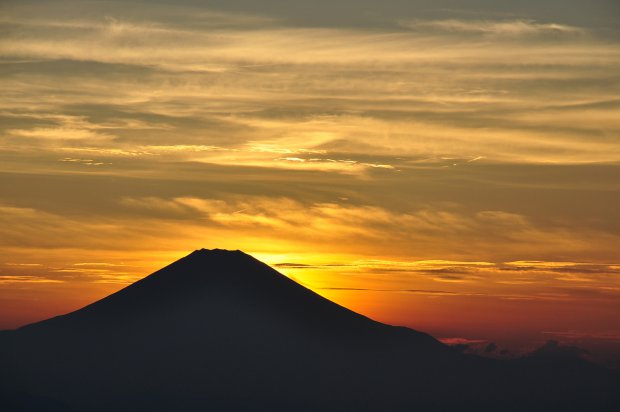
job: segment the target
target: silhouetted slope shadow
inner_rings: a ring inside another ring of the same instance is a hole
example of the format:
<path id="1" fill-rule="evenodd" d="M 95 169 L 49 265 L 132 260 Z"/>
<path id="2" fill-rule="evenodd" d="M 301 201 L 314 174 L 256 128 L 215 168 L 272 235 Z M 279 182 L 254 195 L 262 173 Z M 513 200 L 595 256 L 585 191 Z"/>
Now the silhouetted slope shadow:
<path id="1" fill-rule="evenodd" d="M 114 294 L 73 313 L 0 334 L 0 364 L 3 410 L 135 411 L 140 410 L 371 410 L 383 411 L 398 410 L 614 410 L 619 404 L 620 381 L 615 373 L 578 359 L 529 358 L 515 361 L 499 361 L 458 354 L 426 334 L 376 322 L 330 302 L 241 251 L 199 250 Z"/>

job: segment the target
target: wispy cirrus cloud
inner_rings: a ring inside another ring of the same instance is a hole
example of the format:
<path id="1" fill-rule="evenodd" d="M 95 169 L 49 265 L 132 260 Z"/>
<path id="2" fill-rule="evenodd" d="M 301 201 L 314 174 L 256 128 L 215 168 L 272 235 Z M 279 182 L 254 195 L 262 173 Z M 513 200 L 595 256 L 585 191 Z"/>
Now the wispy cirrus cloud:
<path id="1" fill-rule="evenodd" d="M 584 34 L 585 30 L 579 27 L 555 23 L 541 23 L 531 20 L 469 20 L 447 19 L 445 20 L 417 21 L 401 21 L 401 26 L 415 30 L 435 30 L 440 32 L 457 33 L 465 33 L 482 34 L 496 36 L 521 36 L 544 35 L 551 35 Z"/>
<path id="2" fill-rule="evenodd" d="M 225 164 L 242 164 L 279 169 L 308 169 L 348 173 L 369 168 L 397 168 L 394 161 L 359 161 L 354 158 L 340 158 L 325 148 L 337 141 L 343 151 L 415 156 L 425 155 L 485 159 L 500 162 L 569 163 L 614 161 L 618 156 L 616 145 L 604 136 L 614 135 L 620 127 L 613 108 L 595 105 L 615 98 L 614 79 L 620 59 L 616 43 L 587 36 L 575 42 L 556 38 L 542 42 L 520 39 L 524 33 L 576 33 L 582 29 L 572 26 L 522 20 L 506 21 L 438 20 L 415 22 L 416 31 L 392 30 L 370 31 L 359 28 L 292 27 L 285 25 L 236 25 L 217 27 L 182 27 L 171 16 L 155 11 L 148 18 L 60 17 L 51 21 L 44 16 L 34 20 L 7 16 L 9 39 L 0 46 L 8 73 L 3 85 L 6 94 L 2 104 L 6 112 L 36 116 L 52 125 L 37 125 L 30 119 L 4 131 L 11 144 L 30 144 L 29 139 L 70 141 L 76 150 L 96 140 L 100 150 L 134 151 L 147 140 L 151 146 L 172 148 L 171 139 L 188 150 L 174 150 L 186 160 Z M 248 143 L 323 151 L 323 156 L 257 156 Z M 445 31 L 484 33 L 514 33 L 518 39 L 456 39 Z M 235 155 L 206 156 L 198 160 L 193 147 L 237 146 Z M 78 108 L 84 113 L 61 119 L 48 117 Z M 520 61 L 520 65 L 506 67 L 505 60 Z M 54 99 L 40 99 L 52 90 L 56 92 Z M 501 150 L 505 141 L 511 142 L 511 151 Z M 582 104 L 595 104 L 585 112 Z M 63 81 L 70 72 L 71 82 Z"/>
<path id="3" fill-rule="evenodd" d="M 0 275 L 0 285 L 26 284 L 39 284 L 43 283 L 47 284 L 54 283 L 63 283 L 63 280 L 44 278 L 46 277 L 30 276 L 8 275 Z"/>
<path id="4" fill-rule="evenodd" d="M 470 214 L 455 210 L 441 210 L 430 208 L 405 212 L 395 212 L 379 206 L 351 204 L 345 201 L 307 204 L 290 198 L 259 197 L 233 197 L 227 200 L 183 197 L 169 199 L 161 198 L 124 198 L 119 201 L 122 205 L 138 213 L 151 213 L 162 218 L 181 219 L 200 219 L 218 227 L 234 230 L 251 230 L 256 234 L 262 232 L 276 233 L 284 237 L 298 238 L 301 234 L 310 239 L 320 236 L 326 241 L 357 237 L 351 244 L 362 244 L 383 239 L 389 239 L 388 243 L 416 244 L 427 255 L 448 248 L 453 256 L 467 256 L 469 248 L 476 248 L 478 256 L 492 256 L 503 260 L 507 255 L 531 254 L 536 251 L 542 255 L 553 253 L 579 254 L 591 247 L 590 241 L 581 240 L 581 232 L 573 232 L 571 228 L 553 225 L 543 228 L 534 224 L 527 216 L 501 211 L 480 211 Z M 446 265 L 441 259 L 414 262 L 420 270 L 435 270 L 461 266 L 458 262 Z M 603 233 L 589 232 L 589 239 L 608 236 Z M 511 242 L 511 253 L 503 251 L 504 242 Z M 611 257 L 614 253 L 609 249 L 608 253 Z M 375 265 L 381 265 L 381 261 L 375 261 Z"/>

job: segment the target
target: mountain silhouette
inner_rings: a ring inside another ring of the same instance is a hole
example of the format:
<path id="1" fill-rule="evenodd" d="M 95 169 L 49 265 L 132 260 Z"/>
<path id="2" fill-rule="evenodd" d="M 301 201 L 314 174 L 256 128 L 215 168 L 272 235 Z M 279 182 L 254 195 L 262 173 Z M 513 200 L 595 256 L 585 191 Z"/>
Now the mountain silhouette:
<path id="1" fill-rule="evenodd" d="M 614 410 L 618 405 L 619 374 L 579 359 L 538 356 L 514 361 L 491 360 L 457 353 L 425 333 L 379 323 L 325 299 L 243 252 L 202 249 L 103 299 L 77 311 L 0 334 L 0 410 L 118 411 L 175 410 L 223 410 L 350 411 L 431 410 Z"/>

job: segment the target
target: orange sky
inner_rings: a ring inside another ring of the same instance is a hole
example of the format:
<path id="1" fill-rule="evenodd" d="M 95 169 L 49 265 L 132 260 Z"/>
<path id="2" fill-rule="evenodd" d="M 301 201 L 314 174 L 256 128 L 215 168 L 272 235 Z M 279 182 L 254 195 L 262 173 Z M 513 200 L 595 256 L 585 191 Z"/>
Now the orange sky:
<path id="1" fill-rule="evenodd" d="M 2 2 L 0 59 L 0 328 L 11 328 L 73 310 L 102 297 L 199 248 L 242 249 L 329 298 L 376 319 L 417 328 L 441 337 L 526 344 L 552 338 L 593 346 L 620 347 L 620 100 L 620 35 L 614 22 L 619 10 L 612 2 L 550 1 L 544 6 L 481 0 L 455 4 L 451 0 L 399 2 L 353 1 L 317 2 L 311 11 L 279 2 L 213 1 L 150 2 L 148 9 L 138 0 L 119 3 L 63 0 Z"/>

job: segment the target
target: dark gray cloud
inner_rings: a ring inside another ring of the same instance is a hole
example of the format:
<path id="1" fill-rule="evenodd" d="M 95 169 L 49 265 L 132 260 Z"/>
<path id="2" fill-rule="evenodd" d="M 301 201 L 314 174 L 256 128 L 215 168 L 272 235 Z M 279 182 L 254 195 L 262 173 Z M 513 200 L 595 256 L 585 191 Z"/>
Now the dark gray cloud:
<path id="1" fill-rule="evenodd" d="M 492 342 L 487 345 L 484 350 L 485 353 L 493 353 L 497 351 L 498 347 L 496 344 Z"/>
<path id="2" fill-rule="evenodd" d="M 588 354 L 589 352 L 586 350 L 576 346 L 566 345 L 561 344 L 557 341 L 553 340 L 548 340 L 546 343 L 529 354 L 530 357 L 549 358 L 578 358 Z"/>

